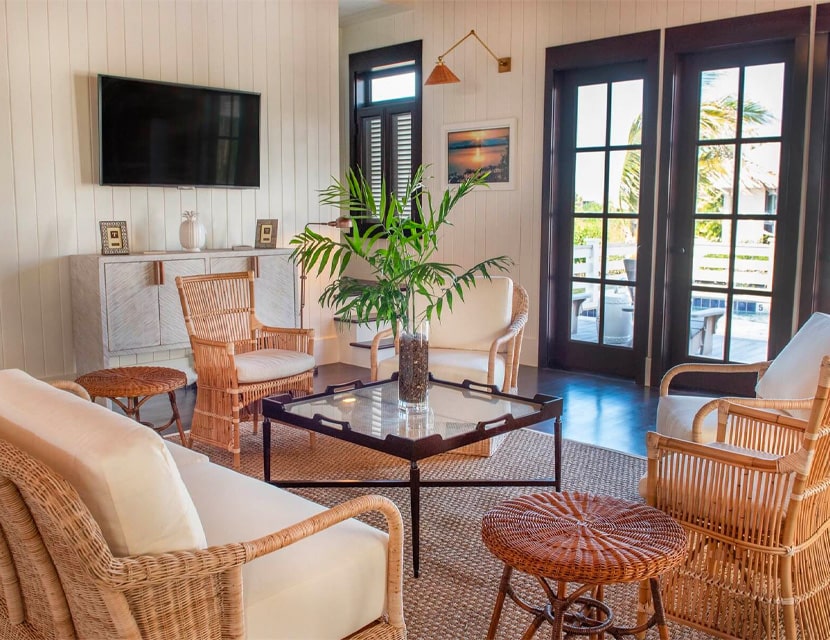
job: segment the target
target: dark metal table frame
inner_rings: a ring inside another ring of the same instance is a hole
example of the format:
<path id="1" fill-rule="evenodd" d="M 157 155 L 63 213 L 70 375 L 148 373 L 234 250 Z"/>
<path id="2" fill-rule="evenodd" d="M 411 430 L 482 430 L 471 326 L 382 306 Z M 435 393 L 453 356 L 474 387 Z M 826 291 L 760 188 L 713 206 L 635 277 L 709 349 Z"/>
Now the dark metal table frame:
<path id="1" fill-rule="evenodd" d="M 441 434 L 435 433 L 412 439 L 389 433 L 383 438 L 353 430 L 350 424 L 318 413 L 311 418 L 292 413 L 292 407 L 342 393 L 388 384 L 397 384 L 394 378 L 364 385 L 359 381 L 328 387 L 325 392 L 295 399 L 289 394 L 263 399 L 263 468 L 265 481 L 283 488 L 338 487 L 409 487 L 412 524 L 412 553 L 414 576 L 419 576 L 420 552 L 420 487 L 554 486 L 556 491 L 561 491 L 562 399 L 540 394 L 530 398 L 502 393 L 497 388 L 466 381 L 461 384 L 432 379 L 431 384 L 459 389 L 463 393 L 490 394 L 495 398 L 539 405 L 533 414 L 515 418 L 509 413 L 470 425 L 470 429 L 445 439 Z M 330 436 L 410 461 L 409 480 L 378 479 L 370 480 L 271 480 L 271 420 Z M 518 479 L 422 480 L 418 461 L 426 458 L 453 450 L 550 419 L 554 419 L 554 477 Z"/>

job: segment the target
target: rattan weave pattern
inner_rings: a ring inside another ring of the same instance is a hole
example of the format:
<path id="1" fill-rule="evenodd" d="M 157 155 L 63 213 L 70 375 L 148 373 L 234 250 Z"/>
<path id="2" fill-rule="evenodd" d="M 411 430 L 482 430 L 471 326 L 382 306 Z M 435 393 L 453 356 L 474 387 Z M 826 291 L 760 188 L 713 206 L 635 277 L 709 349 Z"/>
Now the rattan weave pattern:
<path id="1" fill-rule="evenodd" d="M 611 497 L 581 492 L 551 492 L 527 495 L 506 501 L 485 514 L 482 525 L 482 539 L 493 554 L 507 564 L 529 574 L 551 578 L 559 581 L 598 584 L 639 581 L 661 574 L 682 562 L 685 555 L 687 540 L 685 532 L 672 518 L 652 507 Z"/>
<path id="2" fill-rule="evenodd" d="M 76 382 L 86 389 L 91 396 L 112 398 L 123 397 L 129 398 L 154 395 L 174 391 L 186 385 L 187 381 L 186 375 L 180 371 L 172 368 L 152 366 L 136 366 L 105 369 L 85 374 L 77 378 Z"/>

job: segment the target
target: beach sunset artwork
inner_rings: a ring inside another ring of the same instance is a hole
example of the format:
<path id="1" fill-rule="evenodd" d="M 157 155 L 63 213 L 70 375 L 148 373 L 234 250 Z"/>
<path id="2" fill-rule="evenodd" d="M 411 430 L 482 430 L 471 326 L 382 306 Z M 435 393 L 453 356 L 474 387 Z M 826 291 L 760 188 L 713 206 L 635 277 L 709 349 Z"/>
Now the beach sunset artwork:
<path id="1" fill-rule="evenodd" d="M 449 184 L 458 184 L 478 170 L 490 171 L 487 183 L 497 184 L 510 182 L 510 126 L 453 131 L 447 132 L 447 179 Z"/>

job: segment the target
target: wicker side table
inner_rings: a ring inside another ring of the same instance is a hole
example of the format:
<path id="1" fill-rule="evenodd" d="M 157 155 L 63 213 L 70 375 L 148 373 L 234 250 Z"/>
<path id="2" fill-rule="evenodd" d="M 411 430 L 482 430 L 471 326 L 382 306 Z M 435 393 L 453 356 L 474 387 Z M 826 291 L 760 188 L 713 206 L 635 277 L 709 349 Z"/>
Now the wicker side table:
<path id="1" fill-rule="evenodd" d="M 686 552 L 687 538 L 683 528 L 667 515 L 649 506 L 609 497 L 575 492 L 530 494 L 504 502 L 485 514 L 482 526 L 482 537 L 485 544 L 505 565 L 487 639 L 494 639 L 505 599 L 508 595 L 521 608 L 536 615 L 522 638 L 531 638 L 545 620 L 553 626 L 552 638 L 563 638 L 563 634 L 582 635 L 608 633 L 616 638 L 638 634 L 657 624 L 661 640 L 669 637 L 663 612 L 658 576 L 682 562 Z M 653 616 L 634 627 L 626 628 L 615 626 L 613 612 L 602 600 L 604 584 L 648 581 L 654 607 Z M 520 598 L 511 588 L 510 579 L 514 569 L 535 576 L 550 601 L 542 607 L 536 607 Z M 580 584 L 571 594 L 565 594 L 568 581 Z"/>
<path id="2" fill-rule="evenodd" d="M 175 422 L 183 445 L 187 444 L 174 392 L 188 383 L 185 373 L 172 368 L 151 366 L 137 366 L 98 370 L 81 376 L 75 381 L 86 389 L 93 401 L 98 397 L 105 397 L 116 403 L 128 416 L 160 433 L 169 427 Z M 167 393 L 172 408 L 172 417 L 166 424 L 158 426 L 140 419 L 140 407 L 151 397 L 162 393 Z M 126 398 L 126 404 L 119 399 Z"/>

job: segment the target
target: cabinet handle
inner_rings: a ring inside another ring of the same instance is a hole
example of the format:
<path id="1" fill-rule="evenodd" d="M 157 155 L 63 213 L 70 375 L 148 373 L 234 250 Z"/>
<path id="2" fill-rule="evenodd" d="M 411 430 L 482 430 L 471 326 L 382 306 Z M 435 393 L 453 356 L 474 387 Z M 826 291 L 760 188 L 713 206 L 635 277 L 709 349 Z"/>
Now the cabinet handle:
<path id="1" fill-rule="evenodd" d="M 255 273 L 255 277 L 258 278 L 260 277 L 259 256 L 252 256 L 251 261 L 252 259 L 252 269 Z"/>
<path id="2" fill-rule="evenodd" d="M 155 261 L 156 269 L 156 284 L 160 286 L 165 284 L 164 279 L 164 265 L 162 261 Z"/>

